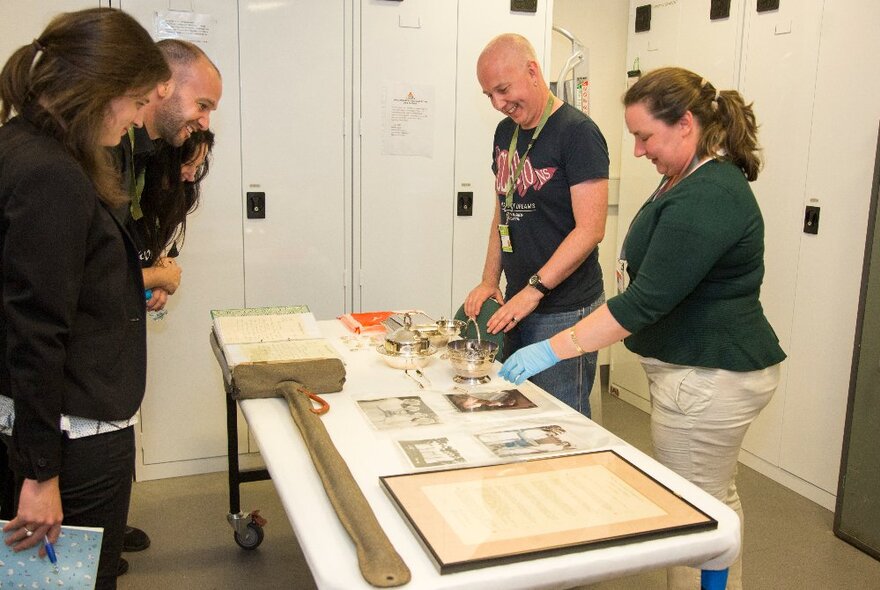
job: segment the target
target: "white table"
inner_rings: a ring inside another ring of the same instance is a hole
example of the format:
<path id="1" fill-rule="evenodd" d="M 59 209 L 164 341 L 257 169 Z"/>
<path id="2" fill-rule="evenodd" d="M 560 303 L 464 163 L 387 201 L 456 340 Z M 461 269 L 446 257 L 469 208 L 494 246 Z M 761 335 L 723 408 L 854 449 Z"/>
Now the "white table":
<path id="1" fill-rule="evenodd" d="M 323 395 L 331 408 L 322 420 L 389 538 L 412 572 L 412 581 L 404 588 L 469 589 L 499 588 L 510 589 L 566 588 L 678 564 L 711 569 L 727 568 L 740 550 L 740 521 L 733 510 L 528 382 L 518 387 L 539 405 L 540 409 L 457 414 L 465 429 L 489 430 L 499 419 L 559 424 L 586 443 L 589 450 L 611 449 L 718 521 L 716 529 L 476 569 L 441 576 L 421 545 L 380 485 L 379 476 L 415 471 L 394 441 L 399 432 L 375 429 L 367 420 L 354 400 L 418 394 L 434 408 L 434 398 L 452 390 L 454 373 L 448 361 L 437 358 L 422 371 L 430 381 L 430 391 L 421 389 L 401 371 L 387 367 L 377 352 L 370 347 L 352 351 L 342 337 L 351 336 L 337 320 L 319 322 L 323 333 L 338 349 L 346 365 L 347 379 L 342 392 Z M 336 516 L 283 398 L 246 400 L 239 402 L 319 588 L 346 590 L 373 588 L 361 576 L 353 544 Z M 448 425 L 418 427 L 418 435 L 425 438 L 444 435 Z M 530 412 L 513 419 L 513 412 Z"/>

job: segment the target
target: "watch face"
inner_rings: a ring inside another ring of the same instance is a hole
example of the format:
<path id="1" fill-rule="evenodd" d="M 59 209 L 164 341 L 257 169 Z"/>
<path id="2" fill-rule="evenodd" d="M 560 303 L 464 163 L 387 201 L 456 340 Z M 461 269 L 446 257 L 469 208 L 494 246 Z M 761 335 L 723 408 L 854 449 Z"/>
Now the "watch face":
<path id="1" fill-rule="evenodd" d="M 536 289 L 542 293 L 542 294 L 547 295 L 551 291 L 547 287 L 542 284 L 539 275 L 535 274 L 536 275 L 531 276 L 528 282 L 528 284 Z"/>

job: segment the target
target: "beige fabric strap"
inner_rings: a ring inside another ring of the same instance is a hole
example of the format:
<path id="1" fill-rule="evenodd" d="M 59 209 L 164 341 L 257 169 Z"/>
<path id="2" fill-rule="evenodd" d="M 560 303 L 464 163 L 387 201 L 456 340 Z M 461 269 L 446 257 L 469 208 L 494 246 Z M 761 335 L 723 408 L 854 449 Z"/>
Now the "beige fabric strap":
<path id="1" fill-rule="evenodd" d="M 345 366 L 339 358 L 329 358 L 273 363 L 242 364 L 233 368 L 231 372 L 235 387 L 234 396 L 238 399 L 246 399 L 272 397 L 279 397 L 276 387 L 283 382 L 290 381 L 303 384 L 316 394 L 337 392 L 342 390 L 346 377 Z"/>
<path id="2" fill-rule="evenodd" d="M 411 572 L 385 534 L 357 483 L 329 436 L 320 417 L 312 411 L 312 403 L 301 384 L 291 381 L 279 384 L 278 389 L 288 403 L 291 414 L 301 433 L 326 492 L 342 524 L 355 544 L 360 569 L 365 581 L 379 588 L 402 586 L 411 580 Z"/>

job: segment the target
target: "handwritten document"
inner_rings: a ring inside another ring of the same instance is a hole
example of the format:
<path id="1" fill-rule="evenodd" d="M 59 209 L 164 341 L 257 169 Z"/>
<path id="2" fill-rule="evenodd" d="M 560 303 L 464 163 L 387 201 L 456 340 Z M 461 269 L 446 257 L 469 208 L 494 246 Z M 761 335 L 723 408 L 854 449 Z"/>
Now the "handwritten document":
<path id="1" fill-rule="evenodd" d="M 536 473 L 503 478 L 441 484 L 425 487 L 424 492 L 430 502 L 445 516 L 450 527 L 465 545 L 473 545 L 611 524 L 665 515 L 664 511 L 605 467 L 598 465 L 557 470 L 551 473 Z"/>
<path id="2" fill-rule="evenodd" d="M 262 343 L 312 339 L 320 338 L 321 334 L 313 314 L 309 313 L 297 313 L 293 314 L 224 316 L 214 317 L 214 329 L 221 344 L 226 345 L 253 343 Z"/>
<path id="3" fill-rule="evenodd" d="M 227 361 L 232 367 L 244 363 L 266 363 L 313 359 L 334 358 L 339 356 L 338 352 L 325 339 L 310 339 L 275 342 L 236 344 L 226 346 Z"/>

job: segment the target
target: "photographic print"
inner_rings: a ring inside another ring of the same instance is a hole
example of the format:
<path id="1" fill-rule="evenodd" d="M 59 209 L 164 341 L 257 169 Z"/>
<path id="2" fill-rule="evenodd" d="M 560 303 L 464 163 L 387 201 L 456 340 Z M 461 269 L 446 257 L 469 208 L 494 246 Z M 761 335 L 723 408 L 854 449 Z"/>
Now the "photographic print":
<path id="1" fill-rule="evenodd" d="M 380 430 L 437 424 L 441 421 L 436 413 L 424 403 L 420 396 L 404 396 L 365 400 L 358 400 L 358 404 L 372 425 Z"/>
<path id="2" fill-rule="evenodd" d="M 447 399 L 461 412 L 472 412 L 506 410 L 533 408 L 537 406 L 517 389 L 511 389 L 494 392 L 484 393 L 462 393 L 446 394 Z"/>
<path id="3" fill-rule="evenodd" d="M 400 440 L 398 443 L 414 467 L 420 468 L 465 463 L 465 459 L 457 449 L 452 446 L 446 437 L 418 440 Z"/>
<path id="4" fill-rule="evenodd" d="M 478 434 L 475 437 L 497 456 L 502 458 L 526 455 L 533 455 L 565 451 L 576 449 L 577 447 L 568 437 L 565 429 L 558 425 L 546 425 L 505 431 L 490 432 Z"/>

